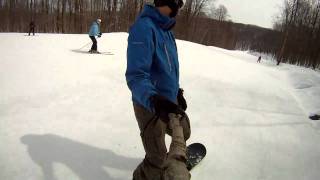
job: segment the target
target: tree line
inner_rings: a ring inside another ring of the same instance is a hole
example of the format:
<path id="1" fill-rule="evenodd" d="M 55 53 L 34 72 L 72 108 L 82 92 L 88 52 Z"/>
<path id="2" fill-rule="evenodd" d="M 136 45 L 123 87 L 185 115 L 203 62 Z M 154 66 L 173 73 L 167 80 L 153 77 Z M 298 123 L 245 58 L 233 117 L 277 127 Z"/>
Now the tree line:
<path id="1" fill-rule="evenodd" d="M 318 68 L 320 64 L 320 4 L 319 0 L 283 0 L 283 6 L 274 24 L 274 29 L 268 29 L 256 26 L 230 22 L 227 8 L 222 5 L 215 7 L 216 0 L 185 0 L 185 4 L 177 19 L 177 23 L 174 29 L 177 38 L 207 45 L 220 47 L 228 49 L 235 49 L 250 50 L 270 54 L 277 59 L 277 64 L 285 62 L 313 68 Z M 91 23 L 97 18 L 101 18 L 103 21 L 101 28 L 102 32 L 127 32 L 134 21 L 143 8 L 145 2 L 153 0 L 0 0 L 0 15 L 3 20 L 0 24 L 0 31 L 5 32 L 26 32 L 30 21 L 35 21 L 37 32 L 50 33 L 87 33 Z"/>
<path id="2" fill-rule="evenodd" d="M 281 44 L 277 53 L 277 58 L 278 64 L 282 62 L 288 62 L 293 64 L 297 64 L 303 66 L 315 68 L 319 67 L 320 61 L 320 0 L 284 0 L 284 6 L 277 20 L 274 25 L 274 29 L 281 32 Z"/>
<path id="3" fill-rule="evenodd" d="M 267 29 L 250 25 L 246 25 L 234 23 L 233 25 L 236 33 L 237 42 L 235 49 L 250 50 L 257 52 L 265 53 L 273 56 L 277 65 L 283 62 L 311 68 L 315 69 L 320 67 L 320 0 L 283 0 L 283 5 L 276 17 L 273 25 L 273 29 Z"/>
<path id="4" fill-rule="evenodd" d="M 92 22 L 94 20 L 99 17 L 105 21 L 102 25 L 101 29 L 105 32 L 118 31 L 126 31 L 128 26 L 135 18 L 137 14 L 142 8 L 144 0 L 0 0 L 0 14 L 4 20 L 0 26 L 0 31 L 19 32 L 27 31 L 28 27 L 30 21 L 35 21 L 37 28 L 36 28 L 38 32 L 51 33 L 84 33 L 88 31 L 88 27 Z"/>
<path id="5" fill-rule="evenodd" d="M 0 25 L 0 31 L 5 32 L 24 32 L 28 31 L 30 21 L 35 21 L 37 32 L 50 33 L 87 33 L 91 23 L 97 18 L 101 18 L 103 21 L 101 28 L 102 32 L 127 32 L 131 25 L 143 8 L 145 2 L 153 0 L 0 0 L 0 16 L 3 17 L 3 21 Z M 233 49 L 233 45 L 228 34 L 223 32 L 231 32 L 231 23 L 225 23 L 227 15 L 227 10 L 223 5 L 215 9 L 211 8 L 211 13 L 206 13 L 208 5 L 208 3 L 212 3 L 216 0 L 185 0 L 185 4 L 178 17 L 178 22 L 174 30 L 176 34 L 177 38 L 207 44 L 214 45 L 226 48 Z M 217 21 L 213 20 L 216 16 Z"/>

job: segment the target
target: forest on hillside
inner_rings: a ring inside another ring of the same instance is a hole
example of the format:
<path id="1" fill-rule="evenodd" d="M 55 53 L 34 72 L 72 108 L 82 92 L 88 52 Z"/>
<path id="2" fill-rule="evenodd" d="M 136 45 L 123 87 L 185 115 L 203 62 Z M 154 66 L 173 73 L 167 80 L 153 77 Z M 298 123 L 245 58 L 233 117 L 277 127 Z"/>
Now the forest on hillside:
<path id="1" fill-rule="evenodd" d="M 278 66 L 281 62 L 291 63 L 315 69 L 320 67 L 320 0 L 283 0 L 283 5 L 276 16 L 273 29 L 267 29 L 252 25 L 248 25 L 232 22 L 225 6 L 221 5 L 217 7 L 215 0 L 185 0 L 185 4 L 177 18 L 177 24 L 174 29 L 177 38 L 211 46 L 215 46 L 228 49 L 234 49 L 249 50 L 257 52 L 271 54 L 277 61 Z M 101 28 L 102 32 L 127 32 L 131 25 L 143 8 L 144 4 L 149 0 L 0 0 L 0 15 L 2 18 L 0 25 L 0 32 L 27 32 L 31 21 L 34 21 L 36 25 L 36 32 L 49 33 L 87 33 L 90 24 L 97 18 L 101 18 L 103 21 Z"/>

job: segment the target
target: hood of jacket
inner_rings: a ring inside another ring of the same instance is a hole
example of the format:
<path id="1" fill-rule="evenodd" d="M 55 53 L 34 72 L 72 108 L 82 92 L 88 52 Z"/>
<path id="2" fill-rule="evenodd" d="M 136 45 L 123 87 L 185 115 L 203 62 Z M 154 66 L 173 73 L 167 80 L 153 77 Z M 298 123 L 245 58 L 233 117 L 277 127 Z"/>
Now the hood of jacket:
<path id="1" fill-rule="evenodd" d="M 160 13 L 158 9 L 157 8 L 153 6 L 148 4 L 149 5 L 145 5 L 143 10 L 141 14 L 140 13 L 140 17 L 149 17 L 154 23 L 160 25 L 158 26 L 165 30 L 170 30 L 175 26 L 176 22 L 177 21 L 173 18 L 171 18 Z"/>

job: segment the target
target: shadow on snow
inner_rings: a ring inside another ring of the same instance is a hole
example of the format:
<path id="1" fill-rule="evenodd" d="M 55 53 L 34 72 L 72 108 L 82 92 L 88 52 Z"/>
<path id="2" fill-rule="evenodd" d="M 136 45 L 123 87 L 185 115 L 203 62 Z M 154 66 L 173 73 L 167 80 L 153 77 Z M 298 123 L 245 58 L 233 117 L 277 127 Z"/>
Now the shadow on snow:
<path id="1" fill-rule="evenodd" d="M 21 137 L 21 142 L 27 146 L 29 155 L 34 162 L 40 166 L 43 172 L 45 180 L 57 180 L 54 174 L 53 165 L 55 163 L 60 163 L 65 165 L 69 168 L 82 180 L 117 180 L 109 175 L 102 167 L 108 167 L 121 170 L 132 171 L 141 160 L 142 159 L 131 158 L 118 155 L 110 150 L 103 149 L 91 146 L 69 139 L 52 134 L 38 135 L 31 134 Z"/>

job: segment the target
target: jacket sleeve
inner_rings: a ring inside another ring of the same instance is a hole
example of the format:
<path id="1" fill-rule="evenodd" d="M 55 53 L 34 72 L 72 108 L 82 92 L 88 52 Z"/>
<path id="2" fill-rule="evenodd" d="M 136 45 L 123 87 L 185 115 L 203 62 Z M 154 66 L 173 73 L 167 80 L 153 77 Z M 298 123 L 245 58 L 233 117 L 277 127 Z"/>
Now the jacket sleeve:
<path id="1" fill-rule="evenodd" d="M 150 73 L 153 59 L 153 55 L 155 50 L 153 39 L 153 33 L 151 28 L 141 22 L 138 22 L 130 29 L 128 41 L 127 56 L 127 63 L 126 78 L 127 84 L 132 93 L 133 99 L 146 108 L 152 112 L 152 109 L 150 99 L 151 96 L 157 94 L 156 90 L 151 81 Z"/>

